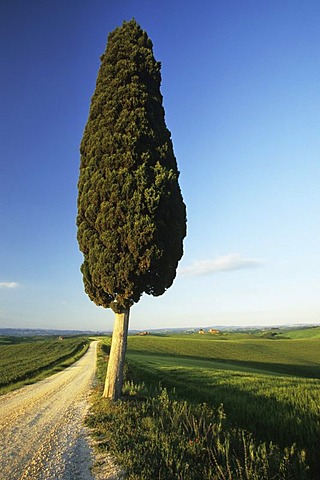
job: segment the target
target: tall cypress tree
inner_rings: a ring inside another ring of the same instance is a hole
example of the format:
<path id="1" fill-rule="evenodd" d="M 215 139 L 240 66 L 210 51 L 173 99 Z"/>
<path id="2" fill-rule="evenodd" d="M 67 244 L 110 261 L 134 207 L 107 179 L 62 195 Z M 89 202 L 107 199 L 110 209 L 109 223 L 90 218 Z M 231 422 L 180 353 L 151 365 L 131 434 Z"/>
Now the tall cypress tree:
<path id="1" fill-rule="evenodd" d="M 166 126 L 164 110 L 162 105 L 160 63 L 155 60 L 151 41 L 134 19 L 114 30 L 109 36 L 105 53 L 101 57 L 101 63 L 87 121 L 80 148 L 81 157 L 78 193 L 77 239 L 84 258 L 81 268 L 86 294 L 98 305 L 113 309 L 116 316 L 104 395 L 114 400 L 120 395 L 130 307 L 139 300 L 143 292 L 156 296 L 163 294 L 172 284 L 176 274 L 177 265 L 183 254 L 183 240 L 186 234 L 186 211 L 178 182 L 178 171 L 170 133 Z"/>

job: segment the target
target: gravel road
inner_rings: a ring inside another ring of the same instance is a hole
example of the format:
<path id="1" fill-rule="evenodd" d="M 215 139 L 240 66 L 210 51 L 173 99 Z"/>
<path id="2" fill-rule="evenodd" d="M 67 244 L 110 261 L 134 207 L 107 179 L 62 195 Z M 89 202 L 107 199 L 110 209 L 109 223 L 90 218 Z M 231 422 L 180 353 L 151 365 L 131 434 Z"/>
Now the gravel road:
<path id="1" fill-rule="evenodd" d="M 97 466 L 94 475 L 90 471 L 95 460 L 87 431 L 83 425 L 83 421 L 88 407 L 88 396 L 94 379 L 97 342 L 92 342 L 87 353 L 77 362 L 63 371 L 33 385 L 27 386 L 6 395 L 0 397 L 0 480 L 87 480 L 114 479 L 118 478 L 115 470 L 110 461 L 100 463 L 100 470 Z"/>

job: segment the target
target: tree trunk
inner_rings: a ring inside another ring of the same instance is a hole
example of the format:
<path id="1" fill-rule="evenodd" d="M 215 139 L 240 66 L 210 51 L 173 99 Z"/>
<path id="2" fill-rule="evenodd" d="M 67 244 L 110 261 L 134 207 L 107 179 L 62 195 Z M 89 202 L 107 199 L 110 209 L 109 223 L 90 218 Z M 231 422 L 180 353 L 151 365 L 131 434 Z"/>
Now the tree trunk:
<path id="1" fill-rule="evenodd" d="M 103 397 L 108 398 L 113 401 L 117 400 L 120 396 L 123 382 L 123 372 L 127 341 L 130 308 L 126 308 L 123 312 L 115 314 L 115 318 L 110 353 Z"/>

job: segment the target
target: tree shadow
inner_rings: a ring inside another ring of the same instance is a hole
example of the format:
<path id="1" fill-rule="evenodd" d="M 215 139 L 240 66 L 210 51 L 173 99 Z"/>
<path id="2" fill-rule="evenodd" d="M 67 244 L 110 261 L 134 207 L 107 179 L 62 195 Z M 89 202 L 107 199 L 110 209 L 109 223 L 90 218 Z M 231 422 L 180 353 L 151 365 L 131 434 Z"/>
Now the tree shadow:
<path id="1" fill-rule="evenodd" d="M 223 368 L 218 379 L 201 372 L 201 368 L 197 369 L 183 368 L 183 357 L 180 365 L 177 357 L 177 369 L 170 364 L 170 368 L 150 370 L 150 365 L 145 370 L 142 365 L 134 366 L 138 380 L 142 380 L 147 383 L 159 383 L 166 388 L 174 390 L 178 398 L 185 399 L 192 403 L 205 403 L 215 406 L 223 404 L 229 425 L 250 431 L 259 441 L 276 443 L 283 448 L 296 444 L 297 448 L 306 450 L 307 456 L 307 462 L 314 473 L 320 471 L 320 439 L 319 414 L 316 408 L 312 411 L 301 408 L 301 399 L 296 403 L 285 396 L 285 377 L 281 377 L 284 381 L 283 390 L 283 400 L 272 393 L 272 389 L 261 392 L 246 390 L 246 382 L 250 382 L 250 376 L 237 385 L 227 379 L 223 380 Z M 312 366 L 269 364 L 258 362 L 224 362 L 218 361 L 227 368 L 227 364 L 244 367 L 259 369 L 264 373 L 272 371 L 285 375 L 300 375 L 304 377 L 319 378 L 318 367 Z M 232 370 L 229 375 L 246 375 L 245 371 L 236 372 Z M 275 374 L 273 384 L 276 389 L 280 381 Z M 291 378 L 298 386 L 300 382 L 299 378 Z M 318 383 L 315 379 L 315 387 L 320 388 Z M 299 396 L 298 388 L 294 395 Z M 287 382 L 292 382 L 290 377 Z"/>

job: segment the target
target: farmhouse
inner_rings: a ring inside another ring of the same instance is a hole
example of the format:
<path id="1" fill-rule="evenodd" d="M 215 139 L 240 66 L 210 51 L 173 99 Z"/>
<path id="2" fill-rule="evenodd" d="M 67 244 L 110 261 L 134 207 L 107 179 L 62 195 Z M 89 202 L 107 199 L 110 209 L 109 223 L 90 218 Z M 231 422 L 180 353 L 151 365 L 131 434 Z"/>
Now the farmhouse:
<path id="1" fill-rule="evenodd" d="M 210 334 L 219 334 L 220 332 L 220 331 L 216 329 L 212 329 L 212 327 L 209 331 Z"/>
<path id="2" fill-rule="evenodd" d="M 205 330 L 201 328 L 202 329 L 199 329 L 198 333 L 201 334 L 209 333 L 212 334 L 220 334 L 220 331 L 216 329 L 212 329 L 212 327 L 210 330 L 206 331 Z"/>

